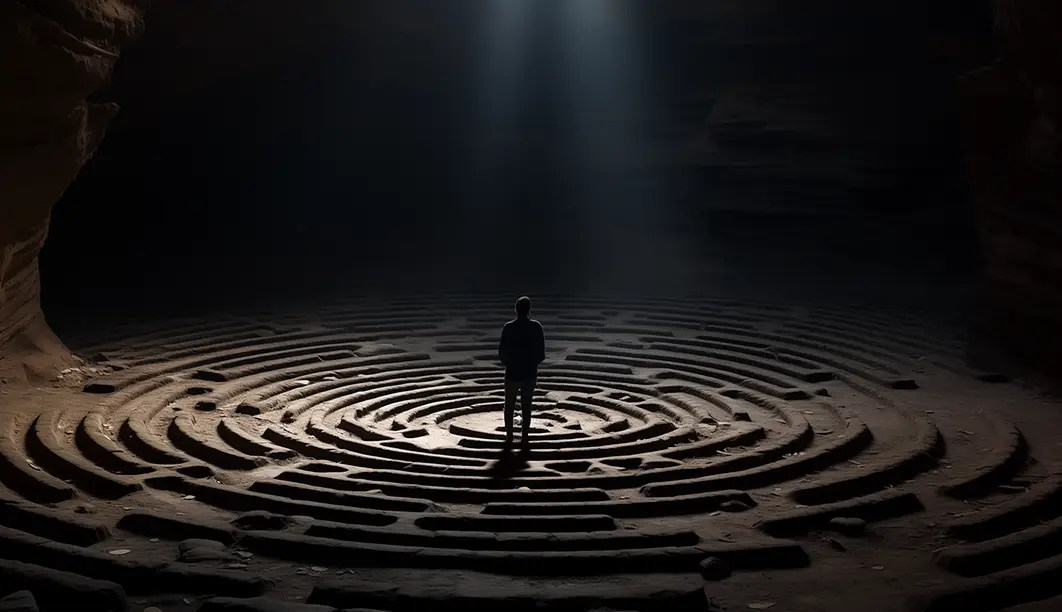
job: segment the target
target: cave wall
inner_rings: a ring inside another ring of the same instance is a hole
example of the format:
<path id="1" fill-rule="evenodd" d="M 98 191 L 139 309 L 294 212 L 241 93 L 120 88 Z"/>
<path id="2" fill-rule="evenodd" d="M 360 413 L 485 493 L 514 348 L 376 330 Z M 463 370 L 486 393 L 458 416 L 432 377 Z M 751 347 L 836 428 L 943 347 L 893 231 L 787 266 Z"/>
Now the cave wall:
<path id="1" fill-rule="evenodd" d="M 117 108 L 109 99 L 132 111 L 131 119 L 112 124 L 141 132 L 205 90 L 237 80 L 296 75 L 309 63 L 329 64 L 336 51 L 374 60 L 362 64 L 375 87 L 400 88 L 415 82 L 425 90 L 447 90 L 448 70 L 484 50 L 468 47 L 470 24 L 481 18 L 482 2 L 443 7 L 438 3 L 356 3 L 340 0 L 303 3 L 286 0 L 155 0 L 148 11 L 148 0 L 19 0 L 0 6 L 0 53 L 21 59 L 0 75 L 0 356 L 14 347 L 60 346 L 40 314 L 37 255 L 48 231 L 50 211 L 98 145 Z M 773 183 L 775 195 L 789 181 L 795 204 L 828 202 L 833 212 L 881 192 L 882 180 L 893 185 L 925 171 L 937 172 L 946 153 L 918 139 L 950 110 L 949 75 L 977 52 L 966 16 L 971 3 L 956 0 L 904 1 L 886 7 L 827 0 L 794 3 L 781 0 L 714 1 L 670 0 L 645 11 L 663 51 L 671 85 L 665 109 L 653 106 L 650 131 L 659 135 L 659 147 L 646 148 L 649 163 L 684 170 L 696 180 L 731 190 L 750 184 L 745 201 L 764 201 L 755 186 Z M 1038 56 L 1057 52 L 1047 33 L 1058 13 L 1050 0 L 998 1 L 1008 51 L 1004 61 L 963 81 L 968 117 L 995 117 L 994 121 L 970 120 L 972 181 L 976 188 L 990 270 L 985 326 L 1001 339 L 1039 337 L 1040 321 L 1062 329 L 1057 297 L 1043 265 L 1052 240 L 1049 210 L 1058 193 L 1047 165 L 1057 116 L 1057 65 Z M 110 176 L 99 180 L 85 207 L 104 197 Z M 909 160 L 921 151 L 920 168 L 897 168 L 895 160 Z M 737 201 L 736 193 L 703 199 L 706 204 Z M 893 207 L 898 199 L 891 193 L 880 205 Z M 1019 330 L 1021 319 L 1037 322 Z M 62 363 L 72 358 L 57 348 Z"/>
<path id="2" fill-rule="evenodd" d="M 1053 377 L 1062 374 L 1062 172 L 1059 128 L 1062 116 L 1062 5 L 1055 0 L 996 0 L 996 26 L 1003 53 L 996 62 L 967 76 L 961 81 L 970 178 L 974 190 L 985 268 L 983 296 L 976 321 L 972 357 L 980 361 L 1025 364 Z"/>
<path id="3" fill-rule="evenodd" d="M 21 368 L 35 368 L 27 354 L 45 357 L 44 369 L 74 361 L 47 327 L 41 312 L 38 254 L 47 236 L 51 209 L 102 139 L 107 123 L 118 109 L 114 105 L 90 103 L 86 99 L 105 84 L 117 59 L 119 47 L 141 28 L 139 0 L 8 0 L 0 4 L 0 57 L 5 58 L 0 75 L 0 358 L 17 359 Z"/>
<path id="4" fill-rule="evenodd" d="M 644 50 L 653 56 L 654 102 L 640 109 L 645 116 L 620 116 L 620 120 L 640 123 L 657 140 L 632 152 L 624 162 L 680 170 L 681 179 L 697 188 L 702 206 L 748 210 L 754 207 L 836 214 L 872 204 L 881 212 L 895 211 L 901 202 L 913 208 L 954 196 L 929 183 L 932 177 L 959 175 L 954 78 L 978 65 L 977 26 L 988 0 L 899 0 L 889 3 L 856 3 L 834 0 L 660 1 L 617 0 L 608 9 L 631 15 L 648 35 Z M 305 5 L 284 0 L 230 0 L 222 4 L 202 0 L 162 1 L 152 7 L 145 36 L 126 51 L 109 95 L 125 109 L 121 124 L 134 131 L 162 120 L 213 88 L 247 92 L 259 78 L 263 106 L 279 97 L 268 82 L 298 82 L 310 65 L 336 65 L 334 92 L 315 88 L 311 95 L 336 95 L 353 108 L 383 91 L 422 88 L 421 107 L 387 127 L 397 140 L 417 116 L 434 118 L 436 125 L 449 121 L 441 107 L 474 83 L 483 64 L 473 59 L 493 52 L 484 34 L 494 27 L 497 2 L 473 1 L 454 6 L 423 2 L 369 3 L 321 0 Z M 564 46 L 554 31 L 533 31 L 528 45 Z M 608 121 L 621 105 L 612 100 L 597 112 L 597 120 Z M 297 114 L 306 110 L 293 105 L 273 112 Z M 547 2 L 536 10 L 546 14 L 556 5 Z"/>
<path id="5" fill-rule="evenodd" d="M 395 241 L 406 241 L 407 266 L 476 250 L 492 252 L 481 227 L 464 221 L 469 201 L 513 211 L 532 201 L 544 232 L 563 225 L 567 246 L 549 251 L 576 253 L 603 217 L 631 233 L 650 221 L 695 233 L 688 219 L 707 225 L 720 216 L 787 214 L 816 224 L 816 216 L 904 215 L 909 211 L 969 206 L 941 190 L 963 184 L 961 158 L 955 133 L 954 80 L 979 62 L 968 61 L 975 36 L 952 0 L 853 3 L 842 0 L 731 0 L 640 0 L 405 2 L 250 0 L 156 0 L 146 18 L 145 35 L 124 48 L 110 87 L 99 96 L 122 107 L 99 151 L 61 204 L 43 266 L 46 282 L 62 274 L 56 244 L 89 243 L 111 282 L 144 296 L 143 283 L 156 278 L 162 295 L 170 282 L 213 292 L 264 290 L 280 268 L 327 271 L 338 285 L 365 268 L 360 262 Z M 610 95 L 584 87 L 574 114 L 562 74 L 617 39 L 631 44 L 629 74 L 643 72 L 639 96 Z M 575 170 L 573 138 L 592 120 L 591 133 L 645 136 L 636 146 L 616 146 Z M 576 6 L 597 7 L 634 25 L 595 41 L 593 28 L 572 15 Z M 495 80 L 510 83 L 512 109 L 486 113 Z M 182 243 L 193 233 L 202 239 L 194 254 L 153 245 Z M 92 201 L 106 191 L 114 205 L 90 215 Z M 135 218 L 121 212 L 139 200 L 153 203 Z M 82 295 L 75 277 L 49 284 Z M 527 8 L 517 23 L 506 23 L 501 11 Z M 572 219 L 572 211 L 609 210 Z M 615 205 L 620 196 L 631 201 L 626 211 Z M 349 228 L 362 228 L 354 246 Z"/>
<path id="6" fill-rule="evenodd" d="M 912 215 L 940 214 L 946 202 L 954 205 L 943 213 L 949 215 L 964 207 L 954 79 L 985 60 L 983 24 L 991 18 L 984 2 L 900 1 L 887 3 L 865 3 L 816 1 L 805 3 L 774 2 L 741 15 L 686 23 L 692 43 L 684 54 L 697 59 L 695 73 L 683 78 L 713 102 L 709 113 L 684 133 L 682 165 L 701 177 L 702 196 L 714 206 L 787 213 Z"/>

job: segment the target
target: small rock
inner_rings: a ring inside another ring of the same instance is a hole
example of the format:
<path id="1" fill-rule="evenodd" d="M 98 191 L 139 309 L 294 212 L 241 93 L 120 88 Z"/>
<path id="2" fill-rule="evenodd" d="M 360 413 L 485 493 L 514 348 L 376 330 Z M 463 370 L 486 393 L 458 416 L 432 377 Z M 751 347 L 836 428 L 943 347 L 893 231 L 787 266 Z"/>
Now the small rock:
<path id="1" fill-rule="evenodd" d="M 38 612 L 39 609 L 34 597 L 30 591 L 26 590 L 22 590 L 10 594 L 0 599 L 0 612 Z"/>
<path id="2" fill-rule="evenodd" d="M 731 569 L 729 564 L 724 560 L 718 557 L 708 557 L 699 562 L 699 569 L 702 576 L 707 580 L 715 581 L 725 579 L 731 575 Z"/>
<path id="3" fill-rule="evenodd" d="M 776 604 L 772 602 L 751 602 L 747 604 L 748 608 L 752 609 L 761 610 L 765 610 L 772 607 Z"/>
<path id="4" fill-rule="evenodd" d="M 228 376 L 220 371 L 207 368 L 196 370 L 192 377 L 193 379 L 211 382 L 227 382 Z"/>
<path id="5" fill-rule="evenodd" d="M 196 496 L 192 495 L 184 495 L 182 498 L 182 499 L 187 500 L 194 500 Z"/>
<path id="6" fill-rule="evenodd" d="M 149 606 L 151 607 L 144 608 L 143 612 L 162 612 L 164 611 L 159 608 L 154 606 Z"/>
<path id="7" fill-rule="evenodd" d="M 157 538 L 151 538 L 149 541 L 152 543 L 159 543 L 161 539 Z"/>
<path id="8" fill-rule="evenodd" d="M 108 551 L 111 555 L 119 556 L 126 555 L 132 551 L 129 549 L 116 549 Z"/>
<path id="9" fill-rule="evenodd" d="M 226 547 L 224 543 L 211 540 L 201 539 L 188 539 L 179 543 L 180 561 L 193 563 L 205 561 L 228 561 L 235 560 L 236 556 L 230 551 Z"/>
<path id="10" fill-rule="evenodd" d="M 839 532 L 848 535 L 857 535 L 863 533 L 866 528 L 866 521 L 858 518 L 844 517 L 834 517 L 829 522 L 830 527 Z"/>
<path id="11" fill-rule="evenodd" d="M 834 538 L 825 538 L 830 545 L 830 546 L 836 550 L 843 552 L 847 550 L 845 546 Z"/>
<path id="12" fill-rule="evenodd" d="M 78 505 L 74 510 L 75 513 L 82 514 L 86 514 L 93 513 L 93 509 L 91 505 Z"/>
<path id="13" fill-rule="evenodd" d="M 742 512 L 750 509 L 748 505 L 738 500 L 732 500 L 724 502 L 720 505 L 720 509 L 727 512 Z"/>
<path id="14" fill-rule="evenodd" d="M 885 569 L 884 566 L 878 565 L 876 565 L 871 567 L 872 570 L 880 571 Z"/>

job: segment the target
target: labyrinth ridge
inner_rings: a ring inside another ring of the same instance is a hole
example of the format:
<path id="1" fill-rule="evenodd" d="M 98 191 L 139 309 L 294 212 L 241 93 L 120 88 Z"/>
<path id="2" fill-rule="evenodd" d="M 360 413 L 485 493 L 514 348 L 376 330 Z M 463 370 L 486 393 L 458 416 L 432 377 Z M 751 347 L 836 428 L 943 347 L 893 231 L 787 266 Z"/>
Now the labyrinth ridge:
<path id="1" fill-rule="evenodd" d="M 430 308 L 415 300 L 350 303 L 299 313 L 284 312 L 112 330 L 112 336 L 83 339 L 78 346 L 108 373 L 85 382 L 80 392 L 91 400 L 90 408 L 55 406 L 29 414 L 0 413 L 0 558 L 28 565 L 27 574 L 55 569 L 55 588 L 76 591 L 78 578 L 95 582 L 101 601 L 118 591 L 209 593 L 242 597 L 264 594 L 273 586 L 251 571 L 158 561 L 158 552 L 190 538 L 213 540 L 256 559 L 333 568 L 448 570 L 556 578 L 660 573 L 695 574 L 706 557 L 722 558 L 733 571 L 814 568 L 822 539 L 840 519 L 861 521 L 870 532 L 931 520 L 942 543 L 924 554 L 944 586 L 909 598 L 914 607 L 1009 605 L 1060 595 L 1058 544 L 1062 542 L 1062 484 L 1039 464 L 1024 432 L 997 412 L 985 411 L 980 431 L 962 433 L 937 416 L 928 388 L 942 377 L 975 379 L 962 364 L 958 346 L 914 318 L 853 309 L 799 308 L 711 299 L 621 300 L 572 296 L 536 297 L 535 315 L 546 328 L 547 360 L 540 369 L 528 451 L 507 450 L 502 419 L 502 378 L 496 359 L 497 336 L 509 305 L 483 296 L 433 297 Z M 345 602 L 359 599 L 341 583 L 323 581 L 310 601 Z M 126 538 L 150 544 L 123 556 L 108 555 Z M 17 570 L 0 566 L 0 579 Z"/>

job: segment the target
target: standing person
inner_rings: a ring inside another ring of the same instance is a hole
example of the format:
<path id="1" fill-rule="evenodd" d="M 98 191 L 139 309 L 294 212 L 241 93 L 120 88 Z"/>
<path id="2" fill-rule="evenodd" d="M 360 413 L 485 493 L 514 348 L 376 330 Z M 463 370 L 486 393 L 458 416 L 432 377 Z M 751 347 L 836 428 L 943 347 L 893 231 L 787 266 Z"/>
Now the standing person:
<path id="1" fill-rule="evenodd" d="M 500 360 L 505 367 L 505 409 L 506 445 L 511 445 L 513 441 L 513 425 L 516 396 L 519 391 L 522 411 L 522 443 L 526 448 L 530 428 L 532 400 L 537 378 L 537 367 L 545 358 L 544 332 L 541 324 L 536 320 L 530 318 L 531 302 L 530 297 L 522 296 L 515 303 L 516 318 L 506 323 L 503 327 L 498 353 Z"/>

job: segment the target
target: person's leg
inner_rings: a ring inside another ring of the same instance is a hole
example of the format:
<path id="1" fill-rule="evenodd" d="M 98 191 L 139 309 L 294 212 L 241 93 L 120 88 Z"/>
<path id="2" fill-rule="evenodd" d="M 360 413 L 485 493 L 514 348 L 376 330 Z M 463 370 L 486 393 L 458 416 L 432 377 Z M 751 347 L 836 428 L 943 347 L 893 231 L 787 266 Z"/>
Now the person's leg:
<path id="1" fill-rule="evenodd" d="M 522 429 L 522 440 L 525 445 L 528 440 L 529 432 L 531 421 L 531 410 L 533 398 L 533 394 L 535 387 L 535 379 L 524 382 L 521 386 Z"/>
<path id="2" fill-rule="evenodd" d="M 516 397 L 518 386 L 515 382 L 507 379 L 504 385 L 504 413 L 506 437 L 506 443 L 511 443 L 513 439 L 513 425 Z"/>

